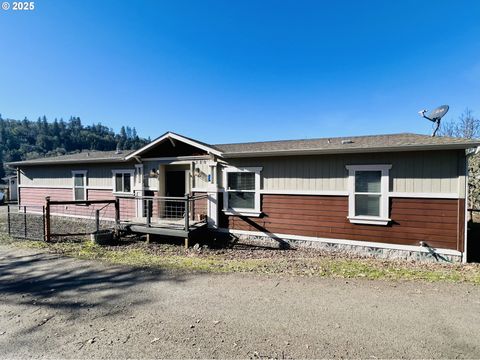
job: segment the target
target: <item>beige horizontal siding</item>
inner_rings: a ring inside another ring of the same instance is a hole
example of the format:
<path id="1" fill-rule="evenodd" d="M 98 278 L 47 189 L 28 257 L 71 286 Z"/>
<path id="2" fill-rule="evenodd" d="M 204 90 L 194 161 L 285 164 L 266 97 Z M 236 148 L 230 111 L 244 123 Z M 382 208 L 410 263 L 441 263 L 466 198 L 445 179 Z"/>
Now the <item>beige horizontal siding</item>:
<path id="1" fill-rule="evenodd" d="M 194 184 L 196 189 L 205 189 L 209 186 L 208 180 L 208 176 L 210 173 L 210 168 L 207 162 L 208 161 L 195 161 L 195 168 L 196 168 L 200 169 L 200 173 L 197 177 L 196 175 L 194 180 L 195 184 Z"/>
<path id="2" fill-rule="evenodd" d="M 264 167 L 261 174 L 263 191 L 293 191 L 318 192 L 347 191 L 347 172 L 346 165 L 365 164 L 391 164 L 389 191 L 399 193 L 415 193 L 458 194 L 464 198 L 465 179 L 464 174 L 464 151 L 427 151 L 419 152 L 380 153 L 274 157 L 229 160 L 229 165 L 238 166 Z M 60 187 L 72 186 L 72 170 L 88 170 L 88 187 L 112 188 L 112 170 L 125 168 L 134 170 L 135 162 L 125 164 L 56 165 L 50 166 L 31 166 L 21 168 L 20 185 Z M 200 168 L 200 176 L 195 177 L 195 189 L 207 188 L 208 164 L 204 161 L 196 161 L 194 166 Z M 143 163 L 149 189 L 159 189 L 158 178 L 147 176 L 151 170 L 159 168 L 160 162 L 151 161 Z M 166 169 L 175 170 L 188 169 L 190 165 L 167 165 Z M 221 170 L 217 180 L 223 187 Z"/>
<path id="3" fill-rule="evenodd" d="M 87 170 L 87 186 L 104 188 L 105 187 L 112 188 L 112 170 L 119 169 L 128 169 L 135 170 L 134 163 L 129 164 L 100 164 L 78 165 L 64 165 L 42 166 L 31 166 L 22 168 L 20 174 L 20 184 L 23 186 L 32 186 L 61 187 L 72 186 L 73 182 L 72 177 L 72 171 L 77 170 Z"/>
<path id="4" fill-rule="evenodd" d="M 262 166 L 262 189 L 269 191 L 309 191 L 313 192 L 334 191 L 347 191 L 347 182 L 348 172 L 345 165 L 366 164 L 391 164 L 390 177 L 390 187 L 389 191 L 409 193 L 458 193 L 463 194 L 464 178 L 463 162 L 464 156 L 461 151 L 426 151 L 422 152 L 413 152 L 327 155 L 278 157 L 243 159 L 233 159 L 228 162 L 233 166 L 255 167 Z"/>

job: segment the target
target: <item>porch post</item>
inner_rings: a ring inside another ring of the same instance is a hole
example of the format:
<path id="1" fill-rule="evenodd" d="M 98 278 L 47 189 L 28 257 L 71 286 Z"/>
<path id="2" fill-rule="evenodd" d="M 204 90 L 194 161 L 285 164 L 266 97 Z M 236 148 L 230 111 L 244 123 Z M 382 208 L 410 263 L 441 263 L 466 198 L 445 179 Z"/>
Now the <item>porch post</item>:
<path id="1" fill-rule="evenodd" d="M 208 192 L 207 195 L 207 219 L 208 227 L 211 228 L 217 228 L 218 226 L 218 192 Z"/>
<path id="2" fill-rule="evenodd" d="M 144 202 L 142 197 L 144 194 L 145 181 L 144 172 L 144 164 L 136 164 L 135 166 L 136 172 L 134 190 L 135 197 L 134 202 L 135 200 L 136 216 L 138 218 L 142 218 L 144 215 Z M 137 199 L 137 195 L 141 197 Z"/>
<path id="3" fill-rule="evenodd" d="M 184 200 L 185 202 L 184 218 L 185 222 L 185 230 L 188 234 L 189 228 L 190 210 L 190 198 L 188 194 L 185 194 Z"/>
<path id="4" fill-rule="evenodd" d="M 189 205 L 190 199 L 190 198 L 189 194 L 185 194 L 185 211 L 184 215 L 185 221 L 185 230 L 186 234 L 184 246 L 187 250 L 189 246 L 189 225 L 190 213 L 189 215 L 190 209 Z"/>
<path id="5" fill-rule="evenodd" d="M 165 177 L 166 167 L 164 164 L 160 164 L 159 166 L 158 183 L 158 195 L 160 198 L 166 196 L 166 181 Z M 165 216 L 165 211 L 166 201 L 159 200 L 157 201 L 158 211 L 158 217 L 161 218 Z"/>
<path id="6" fill-rule="evenodd" d="M 218 169 L 216 160 L 209 163 L 210 173 L 210 181 L 208 185 L 207 200 L 207 223 L 209 228 L 218 228 L 218 172 L 217 174 Z"/>

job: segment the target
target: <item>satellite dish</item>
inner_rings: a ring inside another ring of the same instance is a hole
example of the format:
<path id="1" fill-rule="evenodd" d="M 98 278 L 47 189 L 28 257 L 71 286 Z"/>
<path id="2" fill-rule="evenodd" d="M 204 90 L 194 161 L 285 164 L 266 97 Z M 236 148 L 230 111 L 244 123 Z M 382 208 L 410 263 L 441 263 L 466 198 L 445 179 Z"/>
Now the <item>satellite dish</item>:
<path id="1" fill-rule="evenodd" d="M 435 128 L 432 134 L 433 138 L 436 134 L 440 126 L 440 122 L 442 117 L 447 113 L 449 109 L 449 105 L 442 105 L 432 110 L 428 115 L 424 115 L 427 113 L 427 110 L 423 110 L 419 112 L 420 116 L 421 116 L 435 123 Z"/>

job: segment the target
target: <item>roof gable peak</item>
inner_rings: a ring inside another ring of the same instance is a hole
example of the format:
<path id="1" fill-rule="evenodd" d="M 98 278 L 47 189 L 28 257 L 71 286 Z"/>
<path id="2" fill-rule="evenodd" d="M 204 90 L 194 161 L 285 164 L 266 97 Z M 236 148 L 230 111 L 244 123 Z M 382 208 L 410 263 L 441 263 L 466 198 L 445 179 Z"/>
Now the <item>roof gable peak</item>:
<path id="1" fill-rule="evenodd" d="M 135 157 L 140 156 L 146 152 L 155 148 L 155 146 L 159 145 L 163 143 L 168 140 L 175 146 L 175 141 L 178 141 L 188 145 L 199 149 L 213 155 L 222 156 L 222 152 L 210 145 L 199 141 L 176 133 L 171 131 L 167 131 L 167 132 L 152 141 L 148 144 L 134 152 L 125 157 L 125 161 Z"/>

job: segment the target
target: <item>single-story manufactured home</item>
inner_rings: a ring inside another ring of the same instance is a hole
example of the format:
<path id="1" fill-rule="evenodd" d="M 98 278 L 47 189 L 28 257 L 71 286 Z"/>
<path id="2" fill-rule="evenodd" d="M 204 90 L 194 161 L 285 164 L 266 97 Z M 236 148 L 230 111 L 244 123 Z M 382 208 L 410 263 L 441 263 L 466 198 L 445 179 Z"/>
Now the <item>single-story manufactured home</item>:
<path id="1" fill-rule="evenodd" d="M 266 239 L 313 244 L 340 249 L 363 249 L 372 253 L 402 253 L 418 258 L 434 253 L 458 261 L 465 258 L 467 250 L 466 231 L 467 157 L 480 145 L 480 141 L 443 137 L 434 137 L 408 133 L 383 135 L 223 144 L 211 145 L 169 131 L 138 150 L 105 152 L 87 151 L 69 155 L 9 163 L 17 169 L 19 205 L 42 205 L 46 198 L 65 200 L 120 199 L 121 221 L 137 221 L 147 216 L 152 223 L 165 217 L 169 204 L 187 194 L 202 200 L 195 210 L 196 220 L 205 219 L 211 230 L 260 241 Z M 144 199 L 164 199 L 163 205 L 154 208 Z M 72 213 L 81 216 L 81 212 L 76 208 Z"/>

